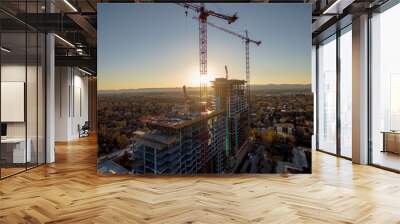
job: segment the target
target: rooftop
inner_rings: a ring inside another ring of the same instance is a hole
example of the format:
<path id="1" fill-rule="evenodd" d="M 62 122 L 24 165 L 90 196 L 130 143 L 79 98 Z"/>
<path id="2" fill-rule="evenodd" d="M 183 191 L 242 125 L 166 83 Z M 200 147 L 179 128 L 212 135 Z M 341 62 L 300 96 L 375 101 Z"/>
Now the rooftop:
<path id="1" fill-rule="evenodd" d="M 224 111 L 216 112 L 218 111 L 206 111 L 208 112 L 197 113 L 193 113 L 189 115 L 183 115 L 171 117 L 159 116 L 151 116 L 147 117 L 144 119 L 142 119 L 142 122 L 154 128 L 160 128 L 179 129 L 193 124 L 197 122 L 211 118 L 216 116 L 222 113 L 224 113 Z"/>
<path id="2" fill-rule="evenodd" d="M 154 131 L 144 132 L 135 132 L 136 136 L 139 136 L 138 141 L 157 149 L 163 149 L 170 145 L 172 145 L 176 143 L 177 139 L 176 135 L 170 134 L 172 135 L 168 135 L 158 130 L 152 130 Z"/>

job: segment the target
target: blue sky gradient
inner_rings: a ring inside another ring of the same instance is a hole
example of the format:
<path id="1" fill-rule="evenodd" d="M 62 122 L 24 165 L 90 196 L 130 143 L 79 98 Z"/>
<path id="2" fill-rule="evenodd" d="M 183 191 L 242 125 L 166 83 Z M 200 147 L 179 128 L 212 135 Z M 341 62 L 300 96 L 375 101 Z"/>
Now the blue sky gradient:
<path id="1" fill-rule="evenodd" d="M 118 89 L 178 87 L 184 85 L 197 87 L 199 79 L 198 21 L 191 19 L 195 14 L 189 10 L 189 15 L 185 17 L 185 9 L 175 4 L 98 4 L 98 84 L 100 90 Z M 206 8 L 225 14 L 238 13 L 239 18 L 235 23 L 228 25 L 225 21 L 212 17 L 208 17 L 210 22 L 240 33 L 247 29 L 251 38 L 263 41 L 259 47 L 253 44 L 250 47 L 250 58 L 251 80 L 252 84 L 310 83 L 311 77 L 311 6 L 307 4 L 275 4 L 255 3 L 237 4 L 214 3 L 206 4 Z M 230 78 L 245 79 L 245 52 L 244 43 L 238 38 L 212 27 L 208 26 L 208 67 L 210 78 L 223 77 L 225 73 L 224 66 L 228 66 Z"/>

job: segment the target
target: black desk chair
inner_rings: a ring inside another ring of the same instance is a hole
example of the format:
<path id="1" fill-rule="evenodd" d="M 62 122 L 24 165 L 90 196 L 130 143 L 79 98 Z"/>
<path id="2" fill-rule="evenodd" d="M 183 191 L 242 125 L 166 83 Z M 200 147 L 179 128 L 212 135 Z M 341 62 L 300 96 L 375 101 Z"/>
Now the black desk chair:
<path id="1" fill-rule="evenodd" d="M 79 124 L 78 126 L 79 134 L 79 138 L 84 137 L 90 136 L 89 135 L 90 126 L 89 121 L 85 121 L 84 125 L 81 128 Z"/>

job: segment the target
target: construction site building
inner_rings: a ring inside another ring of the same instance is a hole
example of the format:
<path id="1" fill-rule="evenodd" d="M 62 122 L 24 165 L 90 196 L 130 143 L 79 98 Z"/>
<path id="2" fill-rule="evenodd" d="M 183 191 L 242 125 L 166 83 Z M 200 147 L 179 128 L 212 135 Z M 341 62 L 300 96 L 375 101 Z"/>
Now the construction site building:
<path id="1" fill-rule="evenodd" d="M 215 111 L 218 112 L 222 111 L 226 111 L 226 138 L 225 138 L 227 142 L 226 147 L 226 155 L 232 155 L 233 152 L 241 147 L 247 138 L 246 132 L 248 127 L 248 105 L 246 93 L 246 81 L 242 80 L 231 79 L 223 78 L 217 78 L 213 83 L 214 91 Z"/>
<path id="2" fill-rule="evenodd" d="M 169 118 L 161 117 L 150 117 L 146 122 L 146 126 L 151 130 L 144 132 L 136 132 L 136 141 L 133 147 L 133 153 L 134 161 L 132 173 L 145 174 L 185 174 L 208 173 L 220 173 L 224 171 L 224 166 L 225 156 L 224 152 L 225 148 L 225 123 L 226 119 L 225 112 L 212 112 L 190 116 Z"/>

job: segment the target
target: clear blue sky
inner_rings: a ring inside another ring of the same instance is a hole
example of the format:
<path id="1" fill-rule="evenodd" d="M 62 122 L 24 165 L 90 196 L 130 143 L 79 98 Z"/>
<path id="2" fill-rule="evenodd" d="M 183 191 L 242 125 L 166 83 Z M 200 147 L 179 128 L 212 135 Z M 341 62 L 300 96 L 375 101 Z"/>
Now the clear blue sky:
<path id="1" fill-rule="evenodd" d="M 193 86 L 198 85 L 199 76 L 198 21 L 192 19 L 194 12 L 190 11 L 186 18 L 185 9 L 175 4 L 148 3 L 144 4 L 128 4 L 98 4 L 98 79 L 99 89 L 119 89 L 142 88 Z M 243 32 L 247 28 L 251 38 L 263 41 L 259 48 L 255 45 L 250 45 L 250 60 L 251 80 L 252 84 L 285 83 L 310 83 L 311 77 L 311 6 L 307 4 L 280 4 L 250 3 L 238 4 L 215 3 L 206 4 L 206 8 L 225 14 L 232 14 L 237 12 L 239 19 L 234 23 L 229 25 L 224 21 L 210 16 L 208 21 L 237 32 Z M 244 43 L 238 38 L 212 27 L 208 26 L 208 72 L 212 78 L 225 76 L 224 66 L 227 65 L 231 78 L 245 79 L 245 54 Z"/>

